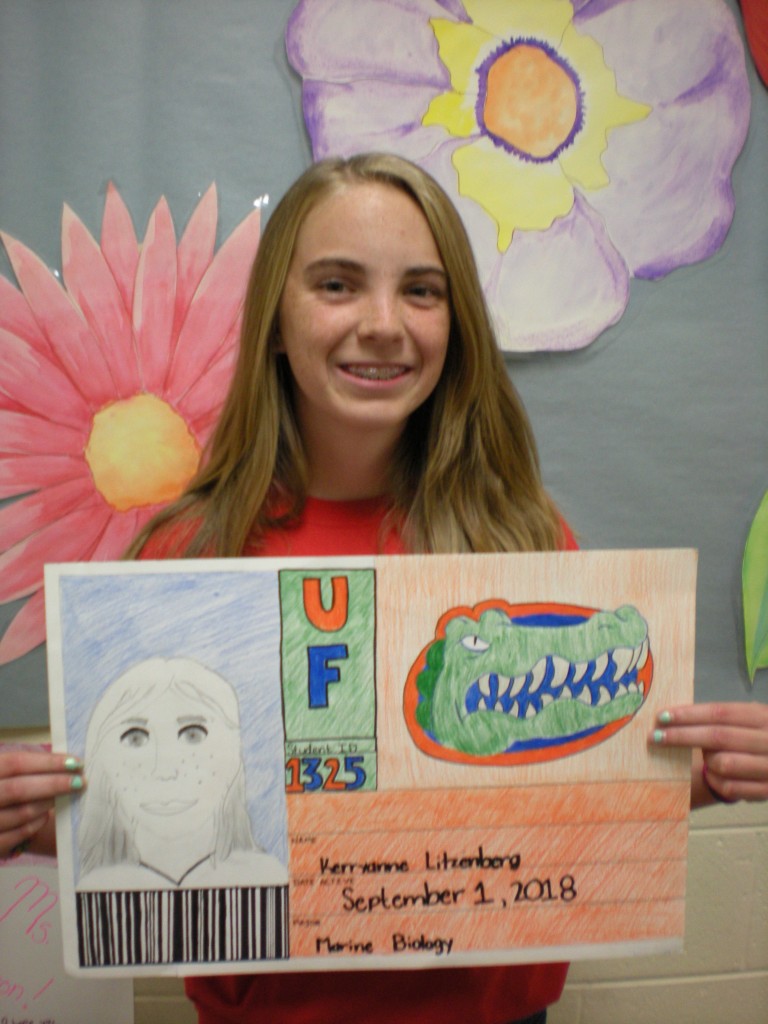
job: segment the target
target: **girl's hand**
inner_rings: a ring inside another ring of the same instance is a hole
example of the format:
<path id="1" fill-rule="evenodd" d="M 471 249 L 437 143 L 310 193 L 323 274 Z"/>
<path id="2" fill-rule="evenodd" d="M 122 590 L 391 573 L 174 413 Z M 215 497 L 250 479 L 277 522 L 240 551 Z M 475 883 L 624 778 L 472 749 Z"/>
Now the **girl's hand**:
<path id="1" fill-rule="evenodd" d="M 53 815 L 54 797 L 78 791 L 84 787 L 82 764 L 77 758 L 40 751 L 0 751 L 0 859 L 26 849 L 38 853 L 55 854 L 55 836 Z"/>
<path id="2" fill-rule="evenodd" d="M 768 707 L 762 703 L 708 703 L 669 708 L 658 715 L 658 726 L 649 738 L 650 744 L 693 748 L 691 807 L 695 808 L 716 802 L 734 802 L 739 800 L 760 801 L 768 799 Z"/>

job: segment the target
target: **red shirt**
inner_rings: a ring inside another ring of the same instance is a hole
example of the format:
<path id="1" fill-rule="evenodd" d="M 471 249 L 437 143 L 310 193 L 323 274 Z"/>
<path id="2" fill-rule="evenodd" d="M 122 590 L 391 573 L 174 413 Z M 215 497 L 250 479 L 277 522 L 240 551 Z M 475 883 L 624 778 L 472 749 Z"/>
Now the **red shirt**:
<path id="1" fill-rule="evenodd" d="M 388 1024 L 394 1021 L 414 1020 L 424 1024 L 504 1024 L 538 1012 L 559 999 L 565 982 L 568 964 L 544 964 L 416 970 L 284 973 L 186 978 L 186 992 L 198 1009 L 200 1024 Z M 353 555 L 377 553 L 396 554 L 405 551 L 396 533 L 380 534 L 387 507 L 385 499 L 344 502 L 331 502 L 308 498 L 301 521 L 294 527 L 270 531 L 257 549 L 247 546 L 243 554 L 272 557 Z M 165 558 L 176 537 L 171 528 L 151 537 L 141 555 L 142 559 Z M 570 551 L 578 547 L 565 522 L 563 548 Z"/>

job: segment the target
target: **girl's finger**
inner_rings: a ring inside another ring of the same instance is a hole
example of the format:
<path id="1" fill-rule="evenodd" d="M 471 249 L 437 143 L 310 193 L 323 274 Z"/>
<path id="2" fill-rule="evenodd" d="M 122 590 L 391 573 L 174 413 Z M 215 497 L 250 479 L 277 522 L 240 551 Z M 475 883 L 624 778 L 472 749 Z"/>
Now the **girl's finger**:
<path id="1" fill-rule="evenodd" d="M 50 799 L 82 790 L 86 782 L 80 773 L 68 774 L 49 774 L 14 776 L 0 779 L 0 809 L 6 809 Z"/>
<path id="2" fill-rule="evenodd" d="M 8 832 L 0 833 L 0 858 L 9 858 L 24 852 L 24 847 L 27 842 L 33 839 L 38 832 L 45 826 L 48 820 L 47 813 Z"/>
<path id="3" fill-rule="evenodd" d="M 716 724 L 694 725 L 659 725 L 649 736 L 649 741 L 654 745 L 677 746 L 715 751 L 731 751 L 756 755 L 768 755 L 768 730 L 757 730 L 744 727 Z"/>
<path id="4" fill-rule="evenodd" d="M 80 772 L 84 766 L 79 758 L 66 754 L 53 753 L 42 751 L 20 751 L 3 751 L 0 755 L 0 780 L 21 776 Z"/>

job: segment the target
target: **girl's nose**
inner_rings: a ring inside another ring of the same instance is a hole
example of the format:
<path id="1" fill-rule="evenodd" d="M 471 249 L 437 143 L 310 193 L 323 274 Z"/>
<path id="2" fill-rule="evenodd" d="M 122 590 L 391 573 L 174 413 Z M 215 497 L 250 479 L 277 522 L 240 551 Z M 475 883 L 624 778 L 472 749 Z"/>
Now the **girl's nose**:
<path id="1" fill-rule="evenodd" d="M 396 295 L 380 292 L 371 295 L 366 304 L 359 327 L 360 336 L 374 341 L 390 343 L 401 339 L 404 332 L 400 304 Z"/>
<path id="2" fill-rule="evenodd" d="M 155 755 L 154 777 L 159 781 L 169 781 L 177 778 L 178 774 L 178 758 L 177 753 L 171 745 L 159 742 L 156 744 Z"/>

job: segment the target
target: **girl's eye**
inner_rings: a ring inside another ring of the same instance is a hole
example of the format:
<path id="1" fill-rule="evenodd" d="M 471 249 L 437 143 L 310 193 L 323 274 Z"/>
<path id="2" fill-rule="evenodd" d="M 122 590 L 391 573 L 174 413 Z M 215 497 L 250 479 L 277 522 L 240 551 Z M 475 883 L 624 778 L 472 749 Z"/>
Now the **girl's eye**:
<path id="1" fill-rule="evenodd" d="M 178 737 L 181 741 L 190 745 L 197 745 L 202 743 L 208 735 L 207 729 L 202 724 L 193 724 L 182 727 L 179 731 Z"/>
<path id="2" fill-rule="evenodd" d="M 342 293 L 347 290 L 345 283 L 337 279 L 323 281 L 320 288 L 325 292 L 331 293 L 333 294 Z"/>
<path id="3" fill-rule="evenodd" d="M 479 653 L 489 650 L 490 644 L 478 636 L 474 635 L 462 638 L 461 643 L 466 649 L 473 652 Z"/>
<path id="4" fill-rule="evenodd" d="M 120 741 L 124 746 L 135 748 L 143 747 L 149 740 L 149 733 L 146 729 L 138 727 L 132 727 L 124 732 L 120 737 Z"/>

